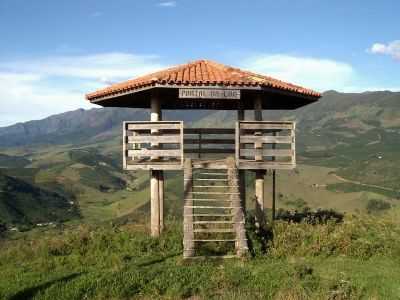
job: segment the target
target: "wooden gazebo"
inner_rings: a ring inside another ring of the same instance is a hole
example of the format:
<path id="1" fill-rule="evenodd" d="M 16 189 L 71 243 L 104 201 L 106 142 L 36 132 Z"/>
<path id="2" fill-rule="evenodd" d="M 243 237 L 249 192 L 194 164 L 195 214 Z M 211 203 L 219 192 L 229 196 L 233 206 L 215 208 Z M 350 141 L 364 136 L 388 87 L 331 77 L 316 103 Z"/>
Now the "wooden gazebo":
<path id="1" fill-rule="evenodd" d="M 151 109 L 150 122 L 126 121 L 123 125 L 123 165 L 125 170 L 151 170 L 151 234 L 156 237 L 163 231 L 164 171 L 173 170 L 184 170 L 184 257 L 193 257 L 197 243 L 215 242 L 234 242 L 239 256 L 248 250 L 244 228 L 245 200 L 245 169 L 256 172 L 255 187 L 256 213 L 258 223 L 263 222 L 264 196 L 264 178 L 266 170 L 291 169 L 295 167 L 295 122 L 277 121 L 262 121 L 262 110 L 276 110 L 295 109 L 318 100 L 321 95 L 315 91 L 265 76 L 227 66 L 208 60 L 198 60 L 110 86 L 86 95 L 87 99 L 93 103 L 106 107 L 125 107 Z M 162 121 L 162 109 L 173 110 L 194 110 L 198 109 L 217 110 L 237 110 L 237 120 L 235 128 L 186 128 L 183 121 Z M 245 120 L 245 110 L 254 110 L 254 120 Z"/>

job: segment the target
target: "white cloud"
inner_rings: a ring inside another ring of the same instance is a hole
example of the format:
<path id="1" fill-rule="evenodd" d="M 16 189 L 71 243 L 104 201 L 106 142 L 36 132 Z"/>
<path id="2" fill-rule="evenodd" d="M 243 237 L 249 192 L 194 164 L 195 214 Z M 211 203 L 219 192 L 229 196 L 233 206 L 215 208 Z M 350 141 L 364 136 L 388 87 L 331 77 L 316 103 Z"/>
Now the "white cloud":
<path id="1" fill-rule="evenodd" d="M 350 64 L 333 60 L 307 57 L 303 57 L 281 54 L 263 54 L 256 55 L 244 60 L 242 67 L 257 72 L 282 80 L 301 85 L 310 88 L 322 91 L 333 89 L 342 90 L 351 85 L 356 76 L 354 69 Z"/>
<path id="2" fill-rule="evenodd" d="M 165 67 L 158 62 L 158 57 L 150 55 L 137 55 L 115 52 L 89 55 L 59 56 L 9 62 L 0 62 L 0 126 L 4 126 L 19 122 L 43 118 L 53 114 L 81 108 L 95 107 L 85 100 L 84 94 L 97 89 L 113 82 L 128 79 Z"/>
<path id="3" fill-rule="evenodd" d="M 59 113 L 80 108 L 88 108 L 95 107 L 84 100 L 82 93 L 70 89 L 57 89 L 50 86 L 43 85 L 43 78 L 37 75 L 31 74 L 0 73 L 0 126 L 5 126 L 18 122 L 44 118 L 52 114 Z"/>
<path id="4" fill-rule="evenodd" d="M 394 41 L 387 43 L 389 44 L 376 43 L 371 46 L 372 47 L 368 49 L 368 52 L 375 54 L 389 55 L 390 56 L 394 58 L 400 60 L 400 40 L 396 40 Z"/>
<path id="5" fill-rule="evenodd" d="M 176 7 L 177 4 L 176 1 L 161 1 L 163 2 L 159 2 L 158 5 L 158 6 L 163 7 Z"/>
<path id="6" fill-rule="evenodd" d="M 32 73 L 39 74 L 43 76 L 63 76 L 97 80 L 102 83 L 107 82 L 107 83 L 138 76 L 155 70 L 164 67 L 158 61 L 158 57 L 153 55 L 138 55 L 116 52 L 106 53 L 87 55 L 58 56 L 28 60 L 23 60 L 6 63 L 0 63 L 0 70 L 7 70 L 11 72 Z"/>

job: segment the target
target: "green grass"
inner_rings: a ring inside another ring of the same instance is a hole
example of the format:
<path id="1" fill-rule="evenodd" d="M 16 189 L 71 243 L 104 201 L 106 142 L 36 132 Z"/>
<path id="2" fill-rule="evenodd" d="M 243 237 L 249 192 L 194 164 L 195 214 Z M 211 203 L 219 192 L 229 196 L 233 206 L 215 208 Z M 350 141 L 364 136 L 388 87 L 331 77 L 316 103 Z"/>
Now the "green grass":
<path id="1" fill-rule="evenodd" d="M 339 183 L 331 184 L 327 185 L 327 190 L 332 191 L 347 193 L 359 192 L 366 191 L 374 193 L 383 195 L 389 198 L 398 199 L 400 199 L 400 190 L 399 192 L 386 190 L 376 187 L 365 186 L 357 184 L 346 182 L 342 182 L 344 183 Z"/>
<path id="2" fill-rule="evenodd" d="M 134 225 L 116 226 L 107 225 L 95 227 L 88 225 L 44 232 L 32 232 L 4 242 L 0 248 L 0 299 L 182 299 L 192 297 L 198 299 L 397 299 L 399 295 L 398 283 L 400 279 L 400 234 L 399 219 L 394 216 L 369 217 L 360 216 L 346 217 L 344 223 L 319 225 L 276 223 L 273 232 L 273 239 L 269 241 L 266 253 L 261 250 L 259 238 L 256 232 L 250 233 L 253 254 L 244 259 L 191 261 L 182 260 L 182 243 L 181 222 L 173 221 L 168 223 L 168 229 L 159 239 L 151 238 L 146 230 L 138 224 Z"/>

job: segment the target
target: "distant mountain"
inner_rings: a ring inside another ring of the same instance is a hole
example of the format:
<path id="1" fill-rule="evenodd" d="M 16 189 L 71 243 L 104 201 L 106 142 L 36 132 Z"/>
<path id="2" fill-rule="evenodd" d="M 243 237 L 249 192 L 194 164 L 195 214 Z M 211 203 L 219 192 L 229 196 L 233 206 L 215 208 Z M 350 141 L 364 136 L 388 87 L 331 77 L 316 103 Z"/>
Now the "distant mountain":
<path id="1" fill-rule="evenodd" d="M 306 134 L 313 132 L 317 134 L 321 131 L 335 131 L 342 135 L 353 135 L 359 133 L 364 133 L 374 128 L 381 128 L 387 130 L 394 128 L 400 128 L 400 93 L 386 91 L 378 92 L 354 93 L 339 93 L 332 90 L 324 93 L 320 101 L 294 111 L 264 111 L 264 119 L 292 119 L 297 121 L 299 132 Z M 120 135 L 122 122 L 128 120 L 149 120 L 149 111 L 142 109 L 116 108 L 100 108 L 88 110 L 81 109 L 51 116 L 45 119 L 19 123 L 6 127 L 0 127 L 0 147 L 7 147 L 42 144 L 75 144 L 92 142 Z M 204 126 L 231 126 L 236 116 L 236 112 L 222 111 L 166 111 L 164 118 L 168 120 L 182 120 L 189 123 L 194 123 Z M 337 142 L 325 139 L 322 144 L 329 146 Z M 252 119 L 252 113 L 248 110 L 247 115 Z M 302 143 L 301 138 L 297 142 Z"/>
<path id="2" fill-rule="evenodd" d="M 149 111 L 143 109 L 117 108 L 97 108 L 86 110 L 81 109 L 51 116 L 41 120 L 35 120 L 4 127 L 0 127 L 0 147 L 9 147 L 44 144 L 77 144 L 85 142 L 93 142 L 97 140 L 107 139 L 111 135 L 115 135 L 120 133 L 122 129 L 122 122 L 130 120 L 149 120 Z M 208 113 L 204 111 L 199 113 L 195 112 L 175 111 L 167 111 L 165 114 L 166 119 L 192 121 L 203 117 Z"/>

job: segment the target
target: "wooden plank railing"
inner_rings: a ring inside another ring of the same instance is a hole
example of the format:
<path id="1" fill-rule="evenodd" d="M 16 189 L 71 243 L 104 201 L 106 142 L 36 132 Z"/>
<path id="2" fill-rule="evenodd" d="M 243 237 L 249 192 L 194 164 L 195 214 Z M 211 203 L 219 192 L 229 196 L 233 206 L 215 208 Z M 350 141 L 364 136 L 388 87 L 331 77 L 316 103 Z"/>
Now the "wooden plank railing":
<path id="1" fill-rule="evenodd" d="M 183 148 L 183 122 L 179 121 L 137 122 L 128 121 L 123 123 L 123 167 L 127 170 L 149 169 L 158 170 L 177 170 L 182 168 L 184 159 Z"/>
<path id="2" fill-rule="evenodd" d="M 202 160 L 218 159 L 235 153 L 237 168 L 242 169 L 292 169 L 296 166 L 295 153 L 295 122 L 245 121 L 238 121 L 235 128 L 183 128 L 183 121 L 142 122 L 123 122 L 123 168 L 129 170 L 179 170 L 183 168 L 184 155 L 191 155 Z"/>
<path id="3" fill-rule="evenodd" d="M 292 169 L 296 166 L 295 151 L 295 123 L 283 121 L 282 122 L 262 121 L 240 121 L 236 123 L 236 144 L 235 148 L 236 162 L 239 169 Z"/>
<path id="4" fill-rule="evenodd" d="M 203 159 L 210 158 L 210 153 L 213 158 L 216 156 L 235 153 L 235 137 L 234 139 L 235 130 L 232 128 L 184 128 L 184 143 L 185 145 L 184 150 L 185 154 L 196 154 L 198 159 L 199 158 Z"/>

